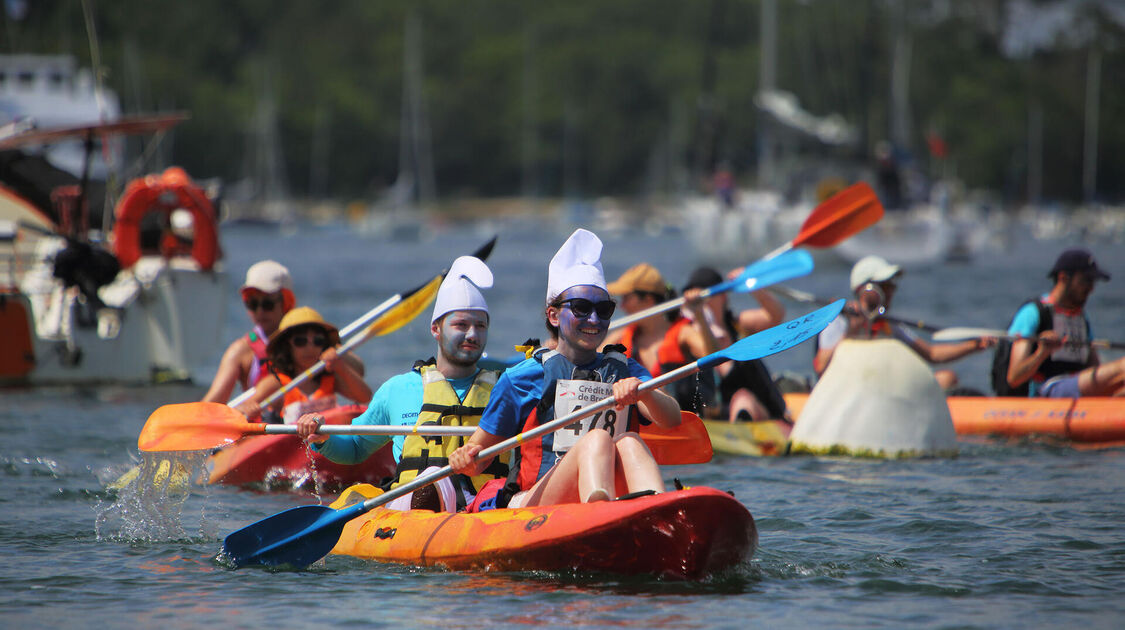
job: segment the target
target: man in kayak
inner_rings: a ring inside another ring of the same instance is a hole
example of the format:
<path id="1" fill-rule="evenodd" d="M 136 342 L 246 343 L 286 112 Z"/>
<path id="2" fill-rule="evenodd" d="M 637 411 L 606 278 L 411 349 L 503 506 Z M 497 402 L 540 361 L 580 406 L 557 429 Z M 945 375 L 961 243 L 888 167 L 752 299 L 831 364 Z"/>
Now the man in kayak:
<path id="1" fill-rule="evenodd" d="M 1072 398 L 1087 396 L 1125 396 L 1125 357 L 1102 365 L 1097 352 L 1091 345 L 1092 327 L 1083 309 L 1098 280 L 1108 281 L 1111 277 L 1098 266 L 1092 254 L 1086 250 L 1074 247 L 1061 253 L 1047 276 L 1055 283 L 1049 293 L 1026 303 L 1018 310 L 1007 333 L 1020 338 L 1012 342 L 1007 374 L 1008 385 L 1015 387 L 1028 383 L 1029 396 Z"/>
<path id="2" fill-rule="evenodd" d="M 274 260 L 265 260 L 254 264 L 247 271 L 245 281 L 240 290 L 241 298 L 253 326 L 251 331 L 231 343 L 224 354 L 212 383 L 202 401 L 226 403 L 230 398 L 235 385 L 239 383 L 244 391 L 253 386 L 268 373 L 266 366 L 266 350 L 270 337 L 277 330 L 283 316 L 296 305 L 291 277 L 287 268 Z"/>
<path id="3" fill-rule="evenodd" d="M 437 358 L 418 362 L 410 371 L 394 376 L 377 389 L 364 413 L 352 420 L 353 425 L 412 425 L 475 426 L 500 373 L 478 368 L 477 363 L 486 348 L 489 323 L 488 307 L 480 290 L 493 285 L 492 273 L 484 262 L 471 256 L 463 256 L 455 260 L 438 291 L 431 321 L 431 332 L 438 345 Z M 470 476 L 458 476 L 433 486 L 427 486 L 388 505 L 396 509 L 421 508 L 454 511 L 467 505 L 486 482 L 495 478 L 506 478 L 508 470 L 503 460 Z M 450 453 L 463 445 L 463 438 L 455 436 L 433 437 L 413 435 L 393 437 L 394 458 L 399 462 L 392 488 L 408 481 L 430 469 L 444 466 Z M 328 437 L 315 432 L 323 421 L 319 414 L 306 414 L 298 420 L 298 434 L 314 445 L 321 454 L 338 463 L 359 464 L 389 441 L 389 436 L 361 435 L 339 435 Z"/>
<path id="4" fill-rule="evenodd" d="M 902 274 L 902 269 L 878 256 L 872 255 L 863 258 L 854 265 L 850 275 L 850 284 L 855 297 L 846 305 L 844 310 L 817 338 L 818 347 L 813 363 L 817 376 L 821 375 L 827 368 L 837 346 L 844 339 L 894 338 L 904 343 L 929 363 L 943 363 L 952 361 L 993 346 L 998 340 L 994 337 L 985 337 L 954 343 L 932 343 L 914 334 L 903 325 L 894 323 L 881 317 L 889 309 L 897 287 L 896 281 Z M 958 381 L 956 373 L 950 370 L 937 370 L 934 375 L 940 386 L 947 391 L 956 386 Z"/>
<path id="5" fill-rule="evenodd" d="M 618 406 L 526 443 L 515 450 L 507 483 L 493 481 L 480 494 L 469 510 L 611 500 L 623 494 L 642 491 L 663 492 L 664 486 L 659 467 L 637 432 L 642 416 L 662 426 L 673 427 L 680 423 L 680 410 L 674 399 L 658 390 L 637 391 L 641 382 L 651 377 L 637 361 L 625 357 L 617 346 L 598 351 L 606 337 L 616 304 L 609 297 L 600 261 L 602 242 L 592 233 L 579 228 L 563 245 L 550 262 L 545 314 L 547 330 L 559 336 L 555 351 L 539 354 L 505 371 L 497 384 L 477 430 L 468 443 L 450 456 L 449 465 L 460 474 L 476 475 L 491 463 L 474 459 L 479 452 L 510 437 L 570 413 L 579 408 L 613 395 Z"/>

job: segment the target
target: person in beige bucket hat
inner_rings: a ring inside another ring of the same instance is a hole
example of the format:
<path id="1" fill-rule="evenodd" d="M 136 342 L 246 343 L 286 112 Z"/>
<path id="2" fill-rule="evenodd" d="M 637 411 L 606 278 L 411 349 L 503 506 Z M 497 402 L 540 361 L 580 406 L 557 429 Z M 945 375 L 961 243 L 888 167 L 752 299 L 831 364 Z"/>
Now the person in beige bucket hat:
<path id="1" fill-rule="evenodd" d="M 263 421 L 293 423 L 303 414 L 324 411 L 338 406 L 337 392 L 354 402 L 362 403 L 370 399 L 372 391 L 352 365 L 337 353 L 336 346 L 340 340 L 338 330 L 311 307 L 295 307 L 286 314 L 271 337 L 266 350 L 270 368 L 269 373 L 259 381 L 253 398 L 236 407 L 249 418 L 263 417 Z M 269 414 L 260 405 L 267 398 L 319 361 L 326 363 L 324 370 L 285 393 L 281 401 L 269 409 L 278 415 Z"/>

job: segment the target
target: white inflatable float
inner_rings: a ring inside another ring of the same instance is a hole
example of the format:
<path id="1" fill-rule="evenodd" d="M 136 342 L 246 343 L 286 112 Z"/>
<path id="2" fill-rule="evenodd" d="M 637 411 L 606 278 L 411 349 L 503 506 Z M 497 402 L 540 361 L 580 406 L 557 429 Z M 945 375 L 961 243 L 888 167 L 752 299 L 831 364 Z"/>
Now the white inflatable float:
<path id="1" fill-rule="evenodd" d="M 844 340 L 837 348 L 829 366 L 810 395 L 790 435 L 792 453 L 834 454 L 889 458 L 925 456 L 949 456 L 957 453 L 956 435 L 945 396 L 927 364 L 903 343 L 892 339 L 875 340 Z"/>

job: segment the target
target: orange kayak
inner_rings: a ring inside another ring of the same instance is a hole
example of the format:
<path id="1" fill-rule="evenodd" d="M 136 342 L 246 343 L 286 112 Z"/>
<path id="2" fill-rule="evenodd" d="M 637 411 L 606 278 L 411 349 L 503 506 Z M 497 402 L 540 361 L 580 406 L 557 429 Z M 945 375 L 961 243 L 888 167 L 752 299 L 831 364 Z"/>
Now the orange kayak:
<path id="1" fill-rule="evenodd" d="M 333 553 L 398 564 L 442 567 L 457 570 L 609 572 L 619 574 L 648 574 L 681 579 L 696 579 L 738 564 L 753 554 L 759 538 L 751 513 L 730 494 L 706 487 L 698 487 L 619 501 L 490 510 L 480 513 L 436 513 L 426 510 L 397 511 L 379 507 L 347 523 Z M 348 498 L 344 495 L 334 507 L 340 507 Z"/>
<path id="2" fill-rule="evenodd" d="M 1125 398 L 1097 397 L 1065 399 L 1009 397 L 954 397 L 947 398 L 956 434 L 962 435 L 1000 435 L 1014 437 L 1045 435 L 1075 442 L 1101 446 L 1125 445 Z M 795 416 L 799 414 L 808 394 L 788 394 L 784 397 Z"/>
<path id="3" fill-rule="evenodd" d="M 216 450 L 210 457 L 211 473 L 209 483 L 231 485 L 263 484 L 270 487 L 297 487 L 338 489 L 356 483 L 380 483 L 382 479 L 392 476 L 396 468 L 390 442 L 361 464 L 353 465 L 338 464 L 308 448 L 300 438 L 294 435 L 260 435 L 245 437 L 230 445 Z M 366 409 L 361 405 L 347 405 L 323 412 L 326 424 L 347 424 Z"/>

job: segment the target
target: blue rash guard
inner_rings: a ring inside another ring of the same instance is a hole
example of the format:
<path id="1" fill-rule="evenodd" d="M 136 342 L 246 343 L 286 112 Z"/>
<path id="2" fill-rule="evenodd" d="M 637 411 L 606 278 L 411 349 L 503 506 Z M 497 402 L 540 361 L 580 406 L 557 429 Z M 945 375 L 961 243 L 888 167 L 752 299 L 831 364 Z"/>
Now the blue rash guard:
<path id="1" fill-rule="evenodd" d="M 412 370 L 389 379 L 376 391 L 364 413 L 352 420 L 352 425 L 390 425 L 415 426 L 422 403 L 423 385 L 421 374 Z M 334 462 L 354 465 L 362 462 L 393 438 L 393 454 L 396 462 L 401 460 L 405 436 L 365 435 L 333 435 L 326 441 L 314 447 L 318 452 Z M 448 381 L 462 400 L 475 380 L 476 373 L 467 377 Z"/>

